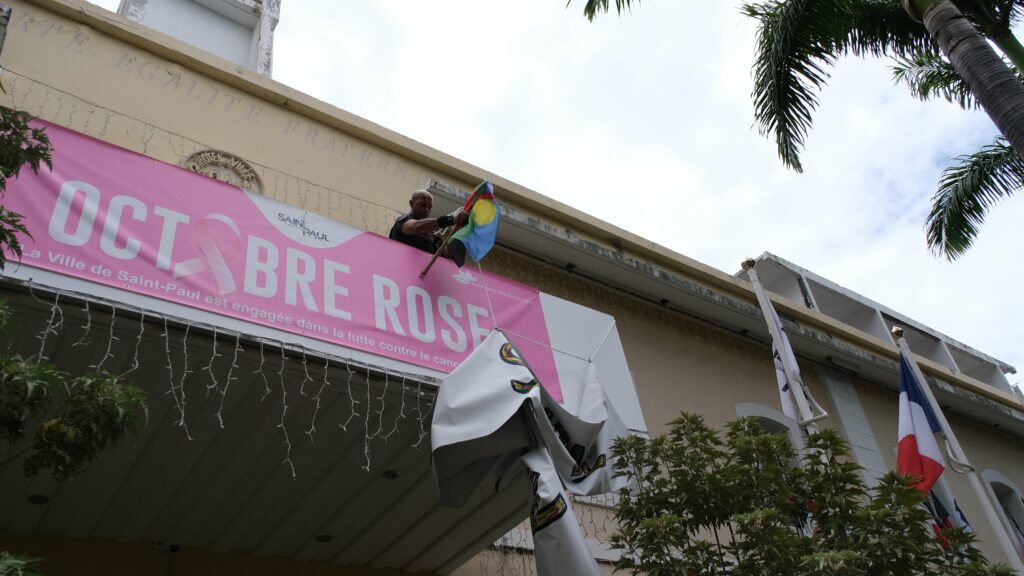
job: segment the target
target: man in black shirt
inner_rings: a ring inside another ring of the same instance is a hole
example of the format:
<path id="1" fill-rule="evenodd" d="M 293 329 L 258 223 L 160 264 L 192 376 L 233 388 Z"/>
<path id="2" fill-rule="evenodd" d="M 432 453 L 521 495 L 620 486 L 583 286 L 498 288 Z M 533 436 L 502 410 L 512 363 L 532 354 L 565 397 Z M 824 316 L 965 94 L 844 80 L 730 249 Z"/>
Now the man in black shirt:
<path id="1" fill-rule="evenodd" d="M 432 196 L 427 190 L 417 190 L 409 200 L 410 212 L 402 215 L 397 218 L 389 233 L 389 238 L 432 254 L 437 251 L 442 239 L 432 232 L 451 226 L 453 223 L 464 224 L 468 217 L 460 212 L 457 216 L 446 215 L 436 218 L 430 218 L 430 213 L 432 209 Z"/>

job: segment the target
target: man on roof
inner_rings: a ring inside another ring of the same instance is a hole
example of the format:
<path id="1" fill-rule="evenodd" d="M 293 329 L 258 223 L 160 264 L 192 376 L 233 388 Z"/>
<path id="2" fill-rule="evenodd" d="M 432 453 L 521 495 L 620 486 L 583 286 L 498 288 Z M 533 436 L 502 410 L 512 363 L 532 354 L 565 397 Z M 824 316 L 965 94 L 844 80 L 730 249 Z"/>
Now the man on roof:
<path id="1" fill-rule="evenodd" d="M 389 233 L 389 238 L 432 254 L 436 252 L 443 240 L 435 232 L 456 224 L 462 226 L 467 220 L 467 215 L 460 211 L 436 218 L 430 218 L 433 199 L 431 193 L 426 190 L 421 189 L 414 192 L 409 201 L 410 211 L 397 217 Z"/>

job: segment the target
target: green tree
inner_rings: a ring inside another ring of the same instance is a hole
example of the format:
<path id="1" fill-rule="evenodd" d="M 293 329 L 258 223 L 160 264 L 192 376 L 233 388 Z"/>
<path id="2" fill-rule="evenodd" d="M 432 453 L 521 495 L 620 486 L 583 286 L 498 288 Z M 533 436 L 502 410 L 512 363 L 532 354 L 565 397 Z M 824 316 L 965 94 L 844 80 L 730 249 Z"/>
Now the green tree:
<path id="1" fill-rule="evenodd" d="M 31 477 L 46 469 L 59 481 L 68 480 L 87 467 L 101 451 L 114 447 L 123 436 L 135 428 L 139 412 L 146 409 L 143 393 L 139 388 L 105 372 L 95 372 L 73 377 L 57 370 L 53 365 L 31 358 L 0 353 L 0 467 L 20 459 L 24 473 Z M 51 167 L 51 145 L 43 129 L 30 126 L 31 117 L 27 113 L 0 107 L 0 199 L 6 194 L 6 184 L 26 166 L 37 173 L 43 164 Z M 0 271 L 5 267 L 7 253 L 19 260 L 22 252 L 20 236 L 31 238 L 20 213 L 0 207 Z M 0 300 L 0 330 L 6 330 L 12 313 L 4 300 Z"/>
<path id="2" fill-rule="evenodd" d="M 43 129 L 30 126 L 31 116 L 23 112 L 0 107 L 0 201 L 5 196 L 7 180 L 15 178 L 24 166 L 28 165 L 35 174 L 43 164 L 52 168 L 51 159 L 51 144 Z M 17 234 L 31 236 L 24 225 L 22 215 L 0 206 L 0 271 L 5 267 L 8 252 L 19 260 L 22 254 L 22 248 Z"/>
<path id="3" fill-rule="evenodd" d="M 990 206 L 1024 185 L 1024 86 L 1017 74 L 1024 68 L 1024 49 L 1011 31 L 1024 14 L 1024 0 L 768 0 L 744 5 L 742 11 L 759 22 L 754 73 L 755 118 L 762 134 L 773 136 L 783 165 L 801 172 L 800 155 L 818 103 L 818 94 L 828 81 L 828 70 L 843 56 L 894 58 L 896 79 L 905 83 L 916 97 L 923 100 L 941 97 L 966 108 L 984 108 L 1003 136 L 977 153 L 960 157 L 942 174 L 925 227 L 928 246 L 936 253 L 952 260 L 964 254 L 974 242 Z M 583 11 L 588 18 L 609 10 L 609 0 L 587 0 Z M 631 8 L 632 0 L 615 0 L 616 10 L 620 13 Z M 1005 57 L 1000 57 L 988 42 L 994 44 Z"/>
<path id="4" fill-rule="evenodd" d="M 616 516 L 619 528 L 610 541 L 624 553 L 617 567 L 644 575 L 740 576 L 929 575 L 973 576 L 1013 574 L 1006 565 L 990 565 L 972 545 L 972 536 L 957 529 L 942 530 L 947 546 L 934 536 L 921 493 L 910 486 L 908 478 L 890 472 L 873 491 L 867 490 L 861 478 L 859 466 L 850 459 L 846 443 L 833 431 L 825 430 L 810 436 L 800 467 L 787 436 L 767 433 L 756 419 L 738 419 L 719 432 L 707 426 L 700 415 L 683 414 L 671 423 L 666 434 L 649 440 L 629 436 L 615 442 L 615 472 L 632 480 L 635 487 L 621 491 Z"/>

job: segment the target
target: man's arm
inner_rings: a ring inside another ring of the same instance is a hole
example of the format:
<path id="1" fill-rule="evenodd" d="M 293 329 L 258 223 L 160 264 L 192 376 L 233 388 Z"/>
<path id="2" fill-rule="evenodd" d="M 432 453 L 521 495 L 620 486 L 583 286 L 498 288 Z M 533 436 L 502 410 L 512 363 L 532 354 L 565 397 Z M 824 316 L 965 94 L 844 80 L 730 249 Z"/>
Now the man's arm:
<path id="1" fill-rule="evenodd" d="M 412 235 L 416 235 L 434 232 L 436 230 L 449 227 L 456 222 L 456 217 L 449 215 L 445 215 L 438 218 L 426 218 L 417 220 L 411 218 L 402 223 L 401 230 L 403 234 Z M 462 217 L 461 211 L 458 218 Z"/>

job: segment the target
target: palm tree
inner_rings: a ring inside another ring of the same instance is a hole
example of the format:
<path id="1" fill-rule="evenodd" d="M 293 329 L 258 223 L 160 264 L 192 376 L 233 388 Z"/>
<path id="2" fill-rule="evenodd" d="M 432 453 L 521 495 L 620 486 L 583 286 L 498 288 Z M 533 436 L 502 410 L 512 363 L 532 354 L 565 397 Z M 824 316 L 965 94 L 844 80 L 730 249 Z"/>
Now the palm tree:
<path id="1" fill-rule="evenodd" d="M 822 3 L 814 0 L 773 0 L 760 4 L 746 4 L 743 11 L 760 21 L 755 67 L 755 116 L 762 133 L 773 133 L 784 165 L 800 171 L 799 155 L 817 102 L 815 95 L 827 81 L 826 67 L 833 65 L 840 55 L 897 57 L 896 78 L 904 81 L 918 98 L 927 99 L 940 95 L 967 108 L 981 105 L 1005 137 L 974 155 L 957 158 L 958 164 L 946 170 L 941 178 L 926 225 L 928 246 L 951 260 L 963 254 L 973 242 L 987 210 L 994 200 L 1012 193 L 1024 179 L 1020 158 L 1024 153 L 1024 84 L 986 41 L 993 41 L 1018 69 L 1024 68 L 1024 51 L 1009 29 L 1022 16 L 1022 0 L 963 0 L 963 12 L 950 0 L 903 0 L 903 7 L 892 0 L 839 0 Z M 924 28 L 914 21 L 918 13 L 924 14 Z"/>
<path id="2" fill-rule="evenodd" d="M 997 137 L 995 141 L 974 154 L 957 157 L 956 163 L 945 170 L 940 179 L 925 226 L 928 245 L 951 260 L 964 254 L 976 238 L 987 211 L 992 204 L 1024 186 L 1024 162 L 1003 137 Z M 942 98 L 966 110 L 980 107 L 970 89 L 947 61 L 934 55 L 923 53 L 898 59 L 894 71 L 894 79 L 905 84 L 914 96 L 925 101 L 937 98 Z"/>
<path id="3" fill-rule="evenodd" d="M 1024 70 L 1024 49 L 1011 32 L 1012 27 L 1024 14 L 1024 0 L 771 0 L 743 5 L 743 12 L 759 21 L 754 76 L 755 118 L 762 134 L 773 136 L 783 165 L 801 172 L 800 155 L 818 102 L 817 95 L 828 81 L 828 69 L 845 55 L 897 58 L 896 76 L 920 99 L 944 97 L 966 108 L 979 107 L 986 111 L 1004 137 L 975 154 L 955 159 L 960 163 L 944 171 L 926 224 L 928 247 L 951 260 L 963 254 L 973 242 L 986 212 L 995 200 L 1013 193 L 1024 181 L 1024 87 L 1014 70 Z M 610 0 L 587 0 L 583 13 L 589 18 L 609 10 Z M 618 13 L 631 9 L 632 0 L 614 0 Z M 996 45 L 1010 63 L 998 55 L 988 41 Z"/>

